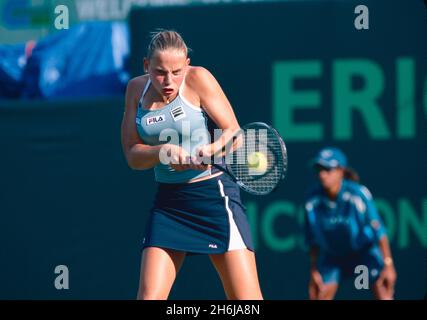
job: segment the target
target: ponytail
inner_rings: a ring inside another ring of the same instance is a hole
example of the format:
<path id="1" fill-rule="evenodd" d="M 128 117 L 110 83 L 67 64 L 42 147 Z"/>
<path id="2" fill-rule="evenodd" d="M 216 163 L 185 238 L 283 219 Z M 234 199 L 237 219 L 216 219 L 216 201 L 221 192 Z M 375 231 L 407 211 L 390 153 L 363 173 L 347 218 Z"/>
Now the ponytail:
<path id="1" fill-rule="evenodd" d="M 355 182 L 359 182 L 360 181 L 358 173 L 353 169 L 348 167 L 342 169 L 344 169 L 344 179 L 350 180 Z"/>

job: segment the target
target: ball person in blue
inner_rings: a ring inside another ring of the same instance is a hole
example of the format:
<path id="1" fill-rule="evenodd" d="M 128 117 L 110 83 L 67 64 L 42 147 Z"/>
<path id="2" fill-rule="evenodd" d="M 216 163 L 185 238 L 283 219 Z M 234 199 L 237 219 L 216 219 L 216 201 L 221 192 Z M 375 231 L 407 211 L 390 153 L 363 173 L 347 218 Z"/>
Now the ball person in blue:
<path id="1" fill-rule="evenodd" d="M 347 158 L 341 150 L 331 147 L 321 149 L 312 163 L 320 181 L 309 191 L 305 206 L 305 227 L 306 239 L 310 249 L 310 267 L 309 298 L 314 300 L 321 299 L 334 299 L 340 281 L 343 277 L 355 279 L 363 270 L 355 272 L 357 265 L 366 266 L 369 274 L 368 285 L 376 299 L 393 299 L 396 274 L 386 231 L 377 211 L 371 194 L 366 187 L 358 183 L 358 174 L 347 166 Z"/>
<path id="2" fill-rule="evenodd" d="M 122 124 L 122 146 L 128 165 L 134 170 L 154 169 L 157 191 L 148 219 L 143 245 L 138 299 L 167 299 L 177 274 L 187 254 L 208 254 L 219 275 L 228 299 L 262 299 L 248 220 L 241 200 L 239 187 L 225 174 L 195 156 L 209 157 L 222 149 L 226 141 L 230 141 L 234 133 L 240 128 L 231 105 L 216 79 L 206 68 L 189 65 L 188 49 L 180 34 L 171 30 L 162 30 L 153 34 L 144 61 L 145 75 L 134 78 L 128 83 L 126 95 L 126 106 Z M 215 127 L 221 129 L 221 135 L 215 140 L 212 131 Z"/>

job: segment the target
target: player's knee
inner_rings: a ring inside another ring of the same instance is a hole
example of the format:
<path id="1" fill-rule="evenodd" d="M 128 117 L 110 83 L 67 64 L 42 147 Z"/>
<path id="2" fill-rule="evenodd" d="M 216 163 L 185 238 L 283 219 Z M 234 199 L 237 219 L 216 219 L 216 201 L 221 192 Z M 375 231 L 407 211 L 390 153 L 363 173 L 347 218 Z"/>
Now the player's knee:
<path id="1" fill-rule="evenodd" d="M 228 300 L 263 300 L 263 296 L 262 296 L 261 292 L 257 292 L 259 293 L 249 293 L 235 294 L 231 294 L 228 296 Z"/>
<path id="2" fill-rule="evenodd" d="M 226 291 L 228 300 L 263 300 L 263 296 L 261 290 L 258 286 L 254 286 L 251 288 L 244 288 L 231 290 L 229 289 Z"/>
<path id="3" fill-rule="evenodd" d="M 137 296 L 137 300 L 166 300 L 168 297 L 168 295 L 163 293 L 145 290 L 141 290 L 143 291 L 139 291 Z"/>
<path id="4" fill-rule="evenodd" d="M 145 287 L 144 286 L 138 290 L 137 299 L 138 300 L 166 300 L 168 297 L 169 293 L 165 290 L 157 290 L 153 288 Z"/>

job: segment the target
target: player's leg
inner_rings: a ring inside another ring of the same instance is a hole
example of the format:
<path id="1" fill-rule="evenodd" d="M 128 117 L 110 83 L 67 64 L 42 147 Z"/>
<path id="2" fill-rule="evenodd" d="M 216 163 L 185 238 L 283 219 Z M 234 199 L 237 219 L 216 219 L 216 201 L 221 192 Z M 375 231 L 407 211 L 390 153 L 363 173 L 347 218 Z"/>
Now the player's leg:
<path id="1" fill-rule="evenodd" d="M 338 287 L 338 283 L 332 282 L 330 283 L 326 283 L 323 285 L 322 290 L 318 292 L 318 295 L 316 300 L 333 300 L 336 294 Z"/>
<path id="2" fill-rule="evenodd" d="M 341 277 L 341 267 L 339 263 L 333 259 L 322 254 L 319 258 L 317 265 L 317 269 L 320 275 L 321 279 L 321 285 L 314 292 L 310 292 L 310 299 L 315 300 L 333 300 L 335 296 L 339 286 L 339 282 Z"/>
<path id="3" fill-rule="evenodd" d="M 237 250 L 229 251 L 223 254 L 213 254 L 209 256 L 221 279 L 227 298 L 231 300 L 259 300 L 263 299 L 259 283 L 254 252 L 247 249 L 239 249 Z"/>
<path id="4" fill-rule="evenodd" d="M 185 258 L 185 253 L 173 250 L 155 247 L 148 247 L 143 250 L 141 265 L 139 289 L 137 299 L 150 300 L 162 300 L 167 299 L 177 274 Z"/>

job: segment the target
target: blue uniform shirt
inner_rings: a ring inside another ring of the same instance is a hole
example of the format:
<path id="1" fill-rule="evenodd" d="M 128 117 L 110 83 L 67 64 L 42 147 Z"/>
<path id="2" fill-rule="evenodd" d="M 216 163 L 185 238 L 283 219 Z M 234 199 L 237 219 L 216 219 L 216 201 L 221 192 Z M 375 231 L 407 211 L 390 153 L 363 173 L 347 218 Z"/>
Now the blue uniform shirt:
<path id="1" fill-rule="evenodd" d="M 330 200 L 319 183 L 309 192 L 305 206 L 305 224 L 306 240 L 309 246 L 316 246 L 327 255 L 338 256 L 344 256 L 367 248 L 376 243 L 384 236 L 386 232 L 377 210 L 373 201 L 372 196 L 368 189 L 364 186 L 348 180 L 343 180 L 341 188 L 334 202 Z"/>

